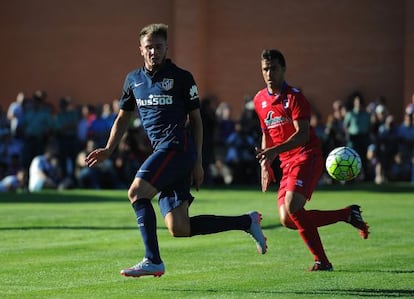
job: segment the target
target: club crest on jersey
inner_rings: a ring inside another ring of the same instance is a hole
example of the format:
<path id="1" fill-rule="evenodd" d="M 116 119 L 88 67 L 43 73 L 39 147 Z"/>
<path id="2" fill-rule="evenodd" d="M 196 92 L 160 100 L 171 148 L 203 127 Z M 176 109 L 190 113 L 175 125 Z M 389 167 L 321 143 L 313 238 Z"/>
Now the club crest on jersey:
<path id="1" fill-rule="evenodd" d="M 283 107 L 283 108 L 287 109 L 289 106 L 289 100 L 290 99 L 287 98 L 283 99 L 282 103 Z"/>
<path id="2" fill-rule="evenodd" d="M 174 80 L 172 79 L 164 78 L 161 84 L 163 89 L 167 91 L 173 88 L 173 84 Z"/>

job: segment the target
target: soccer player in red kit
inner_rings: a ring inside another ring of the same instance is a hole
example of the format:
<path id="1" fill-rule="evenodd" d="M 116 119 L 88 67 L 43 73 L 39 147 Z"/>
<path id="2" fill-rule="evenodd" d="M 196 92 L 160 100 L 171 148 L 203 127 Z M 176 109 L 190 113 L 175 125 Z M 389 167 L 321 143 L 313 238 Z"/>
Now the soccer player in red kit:
<path id="1" fill-rule="evenodd" d="M 342 209 L 329 211 L 311 210 L 305 210 L 305 204 L 310 199 L 323 171 L 324 162 L 319 140 L 310 124 L 311 108 L 309 103 L 301 91 L 288 85 L 285 80 L 286 62 L 282 53 L 278 50 L 263 50 L 261 57 L 261 68 L 266 87 L 258 92 L 254 99 L 255 110 L 259 118 L 263 132 L 261 148 L 257 149 L 257 157 L 261 165 L 262 183 L 262 192 L 266 191 L 270 183 L 275 180 L 271 164 L 278 155 L 281 163 L 282 176 L 278 193 L 278 205 L 281 223 L 288 228 L 298 230 L 303 240 L 314 257 L 314 264 L 310 271 L 332 271 L 333 267 L 328 258 L 323 247 L 317 228 L 321 226 L 332 224 L 341 221 L 349 223 L 359 230 L 361 237 L 366 239 L 369 233 L 368 226 L 362 218 L 359 205 L 352 205 Z"/>

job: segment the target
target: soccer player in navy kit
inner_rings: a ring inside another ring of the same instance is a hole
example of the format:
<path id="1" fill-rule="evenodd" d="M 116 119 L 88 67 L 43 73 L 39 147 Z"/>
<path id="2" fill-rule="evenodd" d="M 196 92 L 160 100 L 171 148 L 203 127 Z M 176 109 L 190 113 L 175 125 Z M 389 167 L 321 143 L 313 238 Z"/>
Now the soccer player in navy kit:
<path id="1" fill-rule="evenodd" d="M 126 131 L 137 107 L 144 128 L 153 148 L 153 152 L 141 166 L 128 191 L 128 196 L 134 210 L 145 248 L 145 258 L 133 267 L 121 270 L 123 276 L 139 277 L 145 275 L 161 276 L 166 271 L 159 250 L 156 229 L 156 218 L 151 199 L 158 194 L 158 203 L 166 225 L 171 235 L 175 237 L 190 237 L 196 235 L 209 234 L 232 230 L 246 231 L 254 238 L 258 252 L 264 254 L 268 248 L 260 225 L 261 215 L 255 211 L 239 216 L 226 216 L 204 215 L 189 217 L 189 207 L 193 200 L 190 190 L 191 183 L 198 190 L 203 180 L 202 155 L 202 123 L 199 109 L 200 105 L 197 87 L 191 73 L 178 67 L 166 58 L 168 26 L 164 24 L 150 24 L 142 29 L 139 34 L 140 52 L 144 60 L 144 66 L 129 73 L 126 77 L 120 102 L 120 111 L 113 125 L 106 147 L 96 149 L 87 156 L 86 161 L 89 168 L 109 157 Z"/>

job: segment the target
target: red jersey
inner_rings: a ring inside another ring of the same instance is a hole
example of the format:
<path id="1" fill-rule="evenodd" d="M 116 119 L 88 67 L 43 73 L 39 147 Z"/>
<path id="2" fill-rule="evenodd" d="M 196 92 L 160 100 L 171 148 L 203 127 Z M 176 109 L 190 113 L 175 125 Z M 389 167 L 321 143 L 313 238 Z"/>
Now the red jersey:
<path id="1" fill-rule="evenodd" d="M 277 96 L 270 94 L 266 88 L 259 91 L 254 98 L 254 103 L 255 109 L 260 121 L 262 130 L 265 134 L 267 138 L 267 147 L 277 145 L 286 141 L 296 130 L 293 123 L 294 120 L 306 119 L 310 121 L 311 111 L 311 105 L 299 89 L 292 87 L 284 83 L 281 94 Z M 315 134 L 314 129 L 310 126 L 310 134 L 308 143 L 304 145 L 278 155 L 283 165 L 292 158 L 297 159 L 302 156 L 315 151 L 321 151 L 319 138 Z"/>

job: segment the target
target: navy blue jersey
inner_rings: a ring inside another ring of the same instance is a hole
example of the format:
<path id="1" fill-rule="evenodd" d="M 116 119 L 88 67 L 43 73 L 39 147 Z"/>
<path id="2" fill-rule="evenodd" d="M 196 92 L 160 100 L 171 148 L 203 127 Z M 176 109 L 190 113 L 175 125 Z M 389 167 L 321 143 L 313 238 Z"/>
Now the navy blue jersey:
<path id="1" fill-rule="evenodd" d="M 154 150 L 159 149 L 168 149 L 187 150 L 192 143 L 189 130 L 186 126 L 189 112 L 195 109 L 199 109 L 200 105 L 197 86 L 191 73 L 178 67 L 168 59 L 166 62 L 156 73 L 151 75 L 147 72 L 144 67 L 130 72 L 126 77 L 123 88 L 123 92 L 120 102 L 120 109 L 128 111 L 134 111 L 137 107 L 142 124 L 151 143 Z"/>

